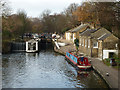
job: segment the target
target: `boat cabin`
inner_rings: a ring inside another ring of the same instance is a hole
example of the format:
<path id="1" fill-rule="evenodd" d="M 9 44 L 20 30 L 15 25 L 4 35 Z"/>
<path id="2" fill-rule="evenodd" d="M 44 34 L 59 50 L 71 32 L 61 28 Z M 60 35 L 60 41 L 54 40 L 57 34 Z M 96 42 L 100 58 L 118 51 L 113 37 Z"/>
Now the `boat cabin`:
<path id="1" fill-rule="evenodd" d="M 38 41 L 37 41 L 33 39 L 26 42 L 26 52 L 37 52 L 38 50 Z"/>
<path id="2" fill-rule="evenodd" d="M 66 57 L 75 64 L 80 65 L 86 65 L 84 66 L 89 65 L 88 58 L 87 58 L 83 56 L 78 56 L 73 54 L 69 52 L 66 52 Z"/>

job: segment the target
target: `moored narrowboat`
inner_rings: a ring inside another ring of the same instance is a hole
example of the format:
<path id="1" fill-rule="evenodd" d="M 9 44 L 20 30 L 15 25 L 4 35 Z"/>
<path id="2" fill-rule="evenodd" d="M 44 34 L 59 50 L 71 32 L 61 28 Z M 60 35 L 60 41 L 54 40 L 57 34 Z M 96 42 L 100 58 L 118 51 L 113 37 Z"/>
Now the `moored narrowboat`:
<path id="1" fill-rule="evenodd" d="M 91 69 L 91 65 L 88 60 L 88 58 L 81 56 L 75 55 L 71 52 L 66 52 L 66 55 L 65 56 L 69 62 L 70 61 L 73 65 L 77 66 L 78 69 L 83 70 L 87 70 Z"/>

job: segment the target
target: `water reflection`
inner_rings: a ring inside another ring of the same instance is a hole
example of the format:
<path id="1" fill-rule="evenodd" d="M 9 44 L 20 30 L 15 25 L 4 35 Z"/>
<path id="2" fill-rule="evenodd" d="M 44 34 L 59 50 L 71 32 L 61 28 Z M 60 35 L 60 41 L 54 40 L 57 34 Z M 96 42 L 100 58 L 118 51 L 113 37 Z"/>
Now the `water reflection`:
<path id="1" fill-rule="evenodd" d="M 107 86 L 101 78 L 93 71 L 88 72 L 85 74 L 78 74 L 78 73 L 74 67 L 65 60 L 65 57 L 58 54 L 54 52 L 49 50 L 47 51 L 44 50 L 39 53 L 17 53 L 5 55 L 3 55 L 3 88 L 96 88 L 107 87 Z"/>

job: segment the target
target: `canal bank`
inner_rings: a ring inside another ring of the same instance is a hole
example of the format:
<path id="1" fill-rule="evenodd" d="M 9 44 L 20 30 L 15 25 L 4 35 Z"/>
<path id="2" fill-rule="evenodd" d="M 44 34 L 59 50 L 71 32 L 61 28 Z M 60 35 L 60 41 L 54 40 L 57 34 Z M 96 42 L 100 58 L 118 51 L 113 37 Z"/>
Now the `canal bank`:
<path id="1" fill-rule="evenodd" d="M 111 88 L 118 88 L 118 70 L 115 69 L 110 66 L 110 67 L 105 65 L 102 61 L 96 58 L 93 58 L 89 57 L 89 60 L 91 60 L 91 63 L 95 71 L 98 71 L 96 72 L 100 74 L 100 75 L 106 82 L 109 86 Z M 75 50 L 75 48 L 74 44 L 70 42 L 69 44 L 69 42 L 65 40 L 61 40 L 61 42 L 67 43 L 68 45 L 61 47 L 59 48 L 61 49 L 56 49 L 58 48 L 54 47 L 55 52 L 57 52 L 63 55 L 66 55 L 64 54 L 68 51 Z M 81 53 L 80 51 L 79 53 Z"/>

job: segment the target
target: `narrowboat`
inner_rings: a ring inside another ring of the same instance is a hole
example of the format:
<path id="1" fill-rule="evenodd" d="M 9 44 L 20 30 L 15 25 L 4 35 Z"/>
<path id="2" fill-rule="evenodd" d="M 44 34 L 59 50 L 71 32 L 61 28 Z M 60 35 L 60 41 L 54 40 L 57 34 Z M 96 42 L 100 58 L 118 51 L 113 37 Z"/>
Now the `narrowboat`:
<path id="1" fill-rule="evenodd" d="M 91 65 L 88 61 L 88 58 L 81 56 L 76 55 L 71 52 L 66 52 L 66 55 L 65 56 L 67 59 L 69 61 L 80 70 L 87 70 L 91 69 Z"/>

